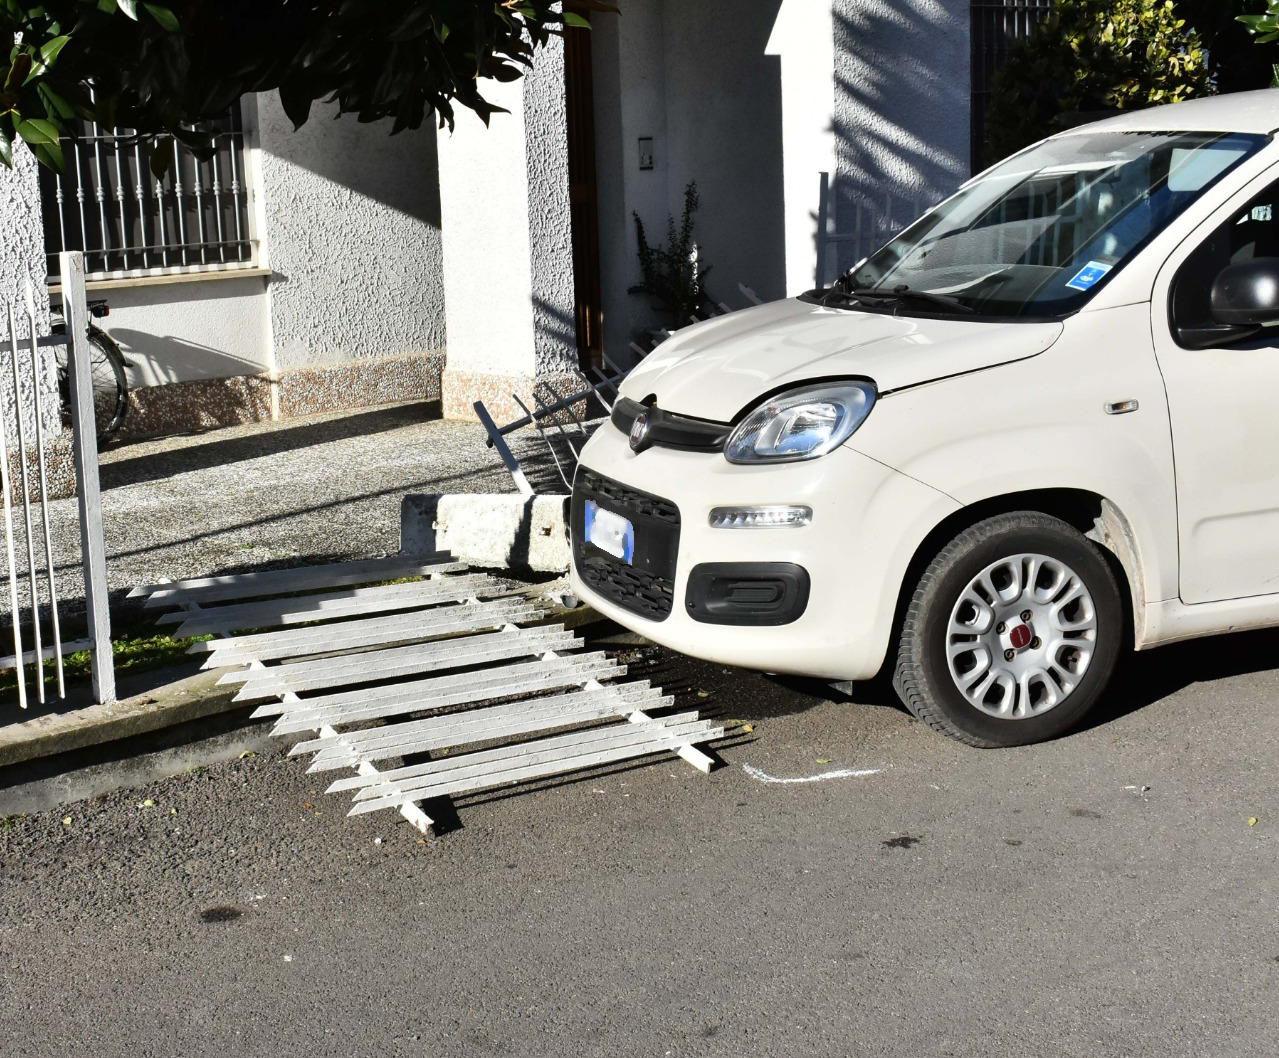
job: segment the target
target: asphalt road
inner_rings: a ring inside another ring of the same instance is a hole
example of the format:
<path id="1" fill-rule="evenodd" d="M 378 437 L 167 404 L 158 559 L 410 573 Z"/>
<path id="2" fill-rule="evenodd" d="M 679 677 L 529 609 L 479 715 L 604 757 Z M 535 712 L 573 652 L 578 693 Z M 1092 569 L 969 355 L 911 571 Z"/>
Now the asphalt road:
<path id="1" fill-rule="evenodd" d="M 755 729 L 721 750 L 724 766 L 707 778 L 677 760 L 459 805 L 449 832 L 427 842 L 389 816 L 344 819 L 345 804 L 295 762 L 270 752 L 0 826 L 0 1055 L 27 1056 L 536 1055 L 1273 1056 L 1279 1049 L 1279 705 L 1279 635 L 1263 634 L 1168 649 L 1134 661 L 1094 727 L 1050 745 L 1006 752 L 972 751 L 927 731 L 867 688 L 857 704 L 826 701 L 821 690 L 647 653 L 636 668 L 681 689 L 682 698 Z M 744 765 L 782 779 L 875 768 L 874 775 L 792 784 L 759 782 Z"/>

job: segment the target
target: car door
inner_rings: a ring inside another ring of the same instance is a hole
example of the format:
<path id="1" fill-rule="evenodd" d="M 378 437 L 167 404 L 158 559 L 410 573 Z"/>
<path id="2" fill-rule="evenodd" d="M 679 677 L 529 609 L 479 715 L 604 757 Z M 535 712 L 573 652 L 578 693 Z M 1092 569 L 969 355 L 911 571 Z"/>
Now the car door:
<path id="1" fill-rule="evenodd" d="M 1180 597 L 1187 604 L 1279 593 L 1279 327 L 1245 342 L 1194 348 L 1187 329 L 1212 324 L 1208 301 L 1212 282 L 1226 265 L 1263 257 L 1279 257 L 1279 170 L 1275 168 L 1236 195 L 1172 255 L 1157 278 L 1151 307 L 1156 354 L 1165 380 L 1171 420 L 1178 509 Z"/>

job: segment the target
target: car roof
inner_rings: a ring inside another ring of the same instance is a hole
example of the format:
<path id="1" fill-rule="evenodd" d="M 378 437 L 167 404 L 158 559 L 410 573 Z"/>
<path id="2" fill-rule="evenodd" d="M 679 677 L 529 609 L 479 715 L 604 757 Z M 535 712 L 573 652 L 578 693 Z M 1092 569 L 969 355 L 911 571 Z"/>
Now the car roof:
<path id="1" fill-rule="evenodd" d="M 1255 133 L 1270 134 L 1279 128 L 1279 89 L 1272 88 L 1207 97 L 1125 113 L 1063 132 L 1061 136 L 1099 131 L 1194 131 Z"/>

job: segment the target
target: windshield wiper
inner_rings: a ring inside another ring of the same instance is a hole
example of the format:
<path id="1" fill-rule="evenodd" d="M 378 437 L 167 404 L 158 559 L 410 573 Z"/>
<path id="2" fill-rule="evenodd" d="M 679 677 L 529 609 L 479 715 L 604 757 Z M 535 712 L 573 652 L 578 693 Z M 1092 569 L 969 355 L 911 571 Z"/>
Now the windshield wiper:
<path id="1" fill-rule="evenodd" d="M 957 298 L 924 290 L 913 289 L 905 285 L 899 285 L 892 288 L 854 287 L 843 291 L 852 299 L 871 299 L 907 301 L 912 300 L 945 308 L 950 311 L 972 314 L 975 310 Z"/>

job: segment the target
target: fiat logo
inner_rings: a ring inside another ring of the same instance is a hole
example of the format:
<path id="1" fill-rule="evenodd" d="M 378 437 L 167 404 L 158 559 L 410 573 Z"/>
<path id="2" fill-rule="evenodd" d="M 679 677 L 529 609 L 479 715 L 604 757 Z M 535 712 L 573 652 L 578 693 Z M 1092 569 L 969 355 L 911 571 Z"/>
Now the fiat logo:
<path id="1" fill-rule="evenodd" d="M 649 413 L 645 412 L 640 414 L 633 422 L 629 434 L 629 444 L 632 450 L 637 454 L 643 451 L 651 445 L 650 433 L 651 429 L 651 422 Z"/>

